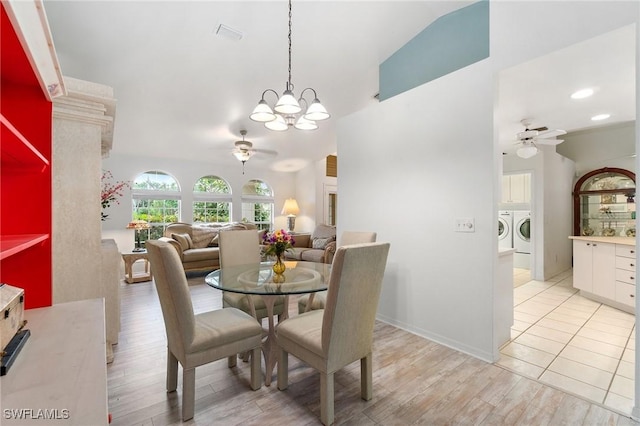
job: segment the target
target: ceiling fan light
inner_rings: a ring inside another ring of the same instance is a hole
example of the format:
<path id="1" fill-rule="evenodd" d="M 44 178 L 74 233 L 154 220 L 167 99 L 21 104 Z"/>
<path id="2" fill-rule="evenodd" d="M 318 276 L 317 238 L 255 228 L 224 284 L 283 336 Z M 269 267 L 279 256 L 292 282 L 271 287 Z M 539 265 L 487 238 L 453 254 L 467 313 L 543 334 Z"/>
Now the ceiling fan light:
<path id="1" fill-rule="evenodd" d="M 526 159 L 530 158 L 536 155 L 538 151 L 536 147 L 532 145 L 527 145 L 529 146 L 524 146 L 518 149 L 516 153 L 520 157 Z"/>
<path id="2" fill-rule="evenodd" d="M 306 119 L 305 116 L 301 116 L 297 121 L 295 124 L 295 128 L 301 130 L 316 130 L 318 127 L 317 123 L 314 121 Z"/>
<path id="3" fill-rule="evenodd" d="M 330 115 L 325 108 L 320 102 L 319 99 L 315 98 L 310 105 L 307 110 L 304 116 L 307 120 L 318 121 L 328 119 Z"/>
<path id="4" fill-rule="evenodd" d="M 289 126 L 282 115 L 276 114 L 276 118 L 275 120 L 264 123 L 265 127 L 271 130 L 278 131 L 287 131 Z"/>
<path id="5" fill-rule="evenodd" d="M 277 112 L 284 114 L 295 114 L 301 111 L 301 108 L 292 91 L 287 89 L 282 94 L 274 108 Z"/>
<path id="6" fill-rule="evenodd" d="M 243 162 L 247 161 L 251 157 L 251 153 L 248 151 L 235 151 L 237 152 L 233 152 L 233 154 L 236 158 L 239 161 Z"/>
<path id="7" fill-rule="evenodd" d="M 258 122 L 267 122 L 275 120 L 276 116 L 271 109 L 264 99 L 262 99 L 255 108 L 250 116 L 250 120 L 251 119 Z"/>

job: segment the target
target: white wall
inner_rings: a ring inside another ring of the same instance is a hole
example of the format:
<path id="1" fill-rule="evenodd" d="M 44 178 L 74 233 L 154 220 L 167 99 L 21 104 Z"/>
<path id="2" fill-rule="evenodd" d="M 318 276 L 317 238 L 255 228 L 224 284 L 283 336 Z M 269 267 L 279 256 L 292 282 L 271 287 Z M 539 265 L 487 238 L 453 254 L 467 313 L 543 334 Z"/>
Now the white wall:
<path id="1" fill-rule="evenodd" d="M 497 212 L 500 173 L 497 145 L 493 133 L 493 88 L 497 74 L 503 69 L 639 20 L 638 2 L 509 2 L 493 1 L 491 5 L 491 57 L 486 60 L 431 82 L 340 120 L 338 127 L 338 157 L 340 161 L 340 180 L 338 211 L 338 231 L 355 227 L 377 231 L 379 240 L 392 242 L 379 311 L 381 319 L 483 359 L 494 360 L 496 344 L 492 334 L 492 318 L 494 307 L 493 282 L 496 278 L 497 260 Z M 474 217 L 477 231 L 470 234 L 453 232 L 456 217 Z M 535 171 L 536 181 L 543 178 Z M 533 196 L 544 200 L 541 193 Z"/>
<path id="2" fill-rule="evenodd" d="M 340 160 L 338 218 L 338 233 L 345 229 L 364 229 L 378 232 L 378 241 L 389 241 L 391 246 L 378 315 L 383 320 L 484 359 L 492 359 L 492 285 L 497 249 L 494 193 L 494 150 L 492 132 L 493 87 L 491 69 L 487 61 L 483 61 L 397 96 L 342 120 L 338 127 L 338 156 Z M 475 233 L 454 233 L 455 218 L 475 218 Z"/>
<path id="3" fill-rule="evenodd" d="M 543 216 L 535 218 L 535 223 L 542 224 L 542 236 L 537 248 L 537 254 L 542 256 L 542 279 L 547 280 L 561 272 L 565 271 L 572 267 L 572 247 L 571 240 L 567 237 L 573 234 L 573 178 L 575 171 L 575 162 L 556 153 L 553 147 L 544 147 L 549 149 L 543 150 L 543 189 L 542 193 L 543 211 Z"/>

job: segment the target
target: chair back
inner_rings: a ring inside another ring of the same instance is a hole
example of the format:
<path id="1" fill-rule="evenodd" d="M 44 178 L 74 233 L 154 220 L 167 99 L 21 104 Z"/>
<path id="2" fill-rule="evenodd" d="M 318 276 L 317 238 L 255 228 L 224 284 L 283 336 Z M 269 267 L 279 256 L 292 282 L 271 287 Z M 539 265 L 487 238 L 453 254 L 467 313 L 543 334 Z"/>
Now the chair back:
<path id="1" fill-rule="evenodd" d="M 170 243 L 154 240 L 147 240 L 146 246 L 151 267 L 163 315 L 169 347 L 178 359 L 184 360 L 185 351 L 193 342 L 195 331 L 195 320 L 192 302 L 183 266 L 176 251 Z"/>
<path id="2" fill-rule="evenodd" d="M 340 368 L 348 363 L 364 357 L 371 352 L 375 320 L 390 243 L 364 243 L 337 248 L 333 261 L 323 319 L 322 334 L 322 349 L 331 366 Z"/>
<path id="3" fill-rule="evenodd" d="M 377 237 L 377 232 L 347 231 L 343 231 L 341 235 L 339 246 L 343 246 L 362 243 L 368 243 L 375 242 Z"/>
<path id="4" fill-rule="evenodd" d="M 220 231 L 218 239 L 220 268 L 226 268 L 239 265 L 257 263 L 261 262 L 259 234 L 256 230 L 230 230 L 226 231 Z"/>

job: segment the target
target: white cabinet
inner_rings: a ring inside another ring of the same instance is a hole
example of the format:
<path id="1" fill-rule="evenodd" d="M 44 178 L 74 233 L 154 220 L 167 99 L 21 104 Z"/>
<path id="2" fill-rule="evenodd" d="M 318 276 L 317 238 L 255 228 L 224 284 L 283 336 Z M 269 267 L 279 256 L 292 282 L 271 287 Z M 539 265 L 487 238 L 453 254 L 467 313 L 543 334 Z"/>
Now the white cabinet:
<path id="1" fill-rule="evenodd" d="M 616 280 L 615 301 L 623 304 L 632 308 L 635 308 L 635 279 L 636 269 L 635 246 L 626 246 L 616 245 Z"/>
<path id="2" fill-rule="evenodd" d="M 529 203 L 531 199 L 531 174 L 526 173 L 524 174 L 503 175 L 502 180 L 502 203 Z"/>
<path id="3" fill-rule="evenodd" d="M 615 299 L 615 289 L 616 265 L 615 244 L 602 243 L 598 242 L 574 240 L 573 244 L 574 250 L 574 271 L 573 284 L 575 288 L 607 298 Z"/>
<path id="4" fill-rule="evenodd" d="M 573 237 L 573 286 L 581 291 L 583 295 L 632 313 L 635 309 L 635 287 L 636 261 L 635 246 L 627 244 L 617 244 L 613 242 L 601 242 L 607 238 L 590 237 L 594 240 L 588 240 L 583 237 Z"/>

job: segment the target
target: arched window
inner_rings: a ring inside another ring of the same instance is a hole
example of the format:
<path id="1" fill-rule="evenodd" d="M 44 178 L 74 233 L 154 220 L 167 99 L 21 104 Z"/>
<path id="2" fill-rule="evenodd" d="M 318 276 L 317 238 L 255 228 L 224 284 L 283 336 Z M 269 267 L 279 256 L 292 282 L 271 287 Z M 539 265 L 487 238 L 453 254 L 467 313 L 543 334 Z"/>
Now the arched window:
<path id="1" fill-rule="evenodd" d="M 269 186 L 264 182 L 259 180 L 250 180 L 242 187 L 242 220 L 255 223 L 260 230 L 264 229 L 269 230 L 273 227 L 274 209 L 274 203 L 273 192 Z"/>
<path id="2" fill-rule="evenodd" d="M 181 192 L 179 185 L 175 178 L 163 172 L 157 171 L 148 171 L 138 175 L 134 181 L 132 189 L 132 214 L 133 220 L 146 220 L 151 226 L 148 232 L 141 232 L 140 241 L 145 241 L 148 239 L 156 239 L 162 237 L 166 225 L 170 223 L 179 221 Z"/>
<path id="3" fill-rule="evenodd" d="M 211 176 L 205 176 L 199 179 L 194 186 L 193 219 L 194 222 L 229 222 L 231 217 L 231 191 L 230 187 L 226 181 L 219 177 L 210 175 Z"/>

